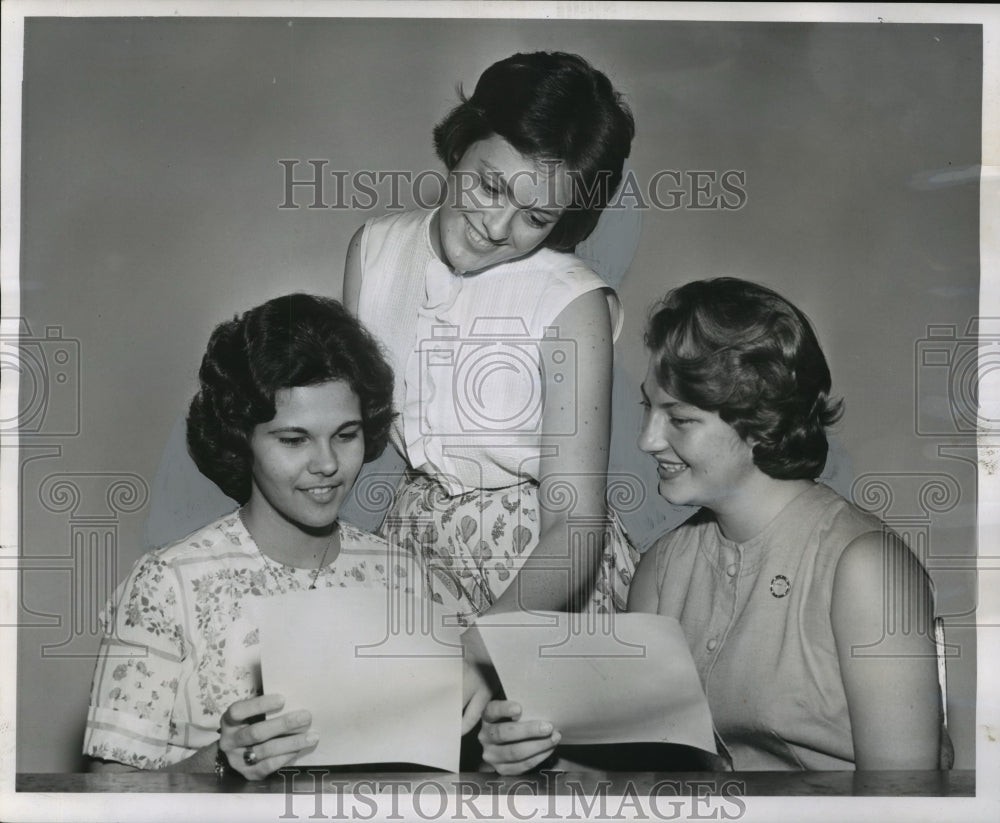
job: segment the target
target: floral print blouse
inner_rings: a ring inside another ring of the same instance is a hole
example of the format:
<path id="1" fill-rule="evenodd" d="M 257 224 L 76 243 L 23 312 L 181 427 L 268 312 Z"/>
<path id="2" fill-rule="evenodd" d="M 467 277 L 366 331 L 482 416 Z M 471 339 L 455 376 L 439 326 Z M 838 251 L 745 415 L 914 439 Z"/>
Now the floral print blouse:
<path id="1" fill-rule="evenodd" d="M 390 558 L 387 542 L 341 521 L 341 550 L 335 561 L 319 570 L 288 567 L 262 555 L 236 512 L 232 512 L 177 542 L 140 557 L 127 579 L 118 586 L 101 617 L 104 632 L 95 670 L 85 732 L 84 755 L 151 770 L 180 762 L 217 739 L 221 715 L 234 701 L 261 694 L 258 628 L 253 609 L 253 600 L 311 587 L 315 576 L 317 588 L 351 586 L 420 589 L 420 577 L 403 560 Z"/>

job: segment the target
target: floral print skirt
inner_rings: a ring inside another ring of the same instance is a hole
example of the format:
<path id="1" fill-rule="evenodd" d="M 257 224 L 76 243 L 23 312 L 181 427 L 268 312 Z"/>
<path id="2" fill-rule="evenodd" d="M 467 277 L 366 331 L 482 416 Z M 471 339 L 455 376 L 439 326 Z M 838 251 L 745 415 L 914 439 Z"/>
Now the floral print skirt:
<path id="1" fill-rule="evenodd" d="M 504 591 L 539 541 L 538 484 L 531 482 L 497 490 L 479 489 L 453 496 L 433 476 L 408 468 L 399 482 L 392 504 L 377 534 L 422 559 L 430 591 L 441 601 L 442 589 L 459 601 L 458 623 L 463 624 L 489 608 Z M 598 575 L 588 606 L 600 613 L 626 610 L 628 590 L 639 556 L 631 545 L 616 513 L 611 509 Z"/>

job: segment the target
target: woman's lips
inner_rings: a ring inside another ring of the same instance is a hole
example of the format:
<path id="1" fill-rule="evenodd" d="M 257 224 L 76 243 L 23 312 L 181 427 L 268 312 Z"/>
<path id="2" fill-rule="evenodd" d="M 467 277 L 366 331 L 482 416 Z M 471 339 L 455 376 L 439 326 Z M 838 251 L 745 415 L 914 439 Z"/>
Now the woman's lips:
<path id="1" fill-rule="evenodd" d="M 339 487 L 339 485 L 329 485 L 315 486 L 302 490 L 313 499 L 319 502 L 328 502 L 334 498 Z"/>
<path id="2" fill-rule="evenodd" d="M 679 474 L 688 468 L 686 463 L 671 462 L 661 461 L 657 461 L 658 467 L 658 472 L 661 477 L 672 477 Z"/>
<path id="3" fill-rule="evenodd" d="M 475 229 L 468 217 L 465 217 L 467 239 L 471 247 L 481 252 L 489 252 L 494 250 L 499 245 L 483 235 Z"/>

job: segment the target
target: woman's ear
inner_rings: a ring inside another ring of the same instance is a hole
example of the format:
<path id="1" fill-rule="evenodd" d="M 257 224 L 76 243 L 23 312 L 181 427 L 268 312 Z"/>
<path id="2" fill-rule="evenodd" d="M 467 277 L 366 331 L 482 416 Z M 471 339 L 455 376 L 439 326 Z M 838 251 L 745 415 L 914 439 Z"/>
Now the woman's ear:
<path id="1" fill-rule="evenodd" d="M 734 429 L 736 433 L 747 446 L 752 450 L 759 442 L 758 438 L 755 437 L 752 432 L 745 430 L 749 428 L 738 421 L 728 424 Z"/>

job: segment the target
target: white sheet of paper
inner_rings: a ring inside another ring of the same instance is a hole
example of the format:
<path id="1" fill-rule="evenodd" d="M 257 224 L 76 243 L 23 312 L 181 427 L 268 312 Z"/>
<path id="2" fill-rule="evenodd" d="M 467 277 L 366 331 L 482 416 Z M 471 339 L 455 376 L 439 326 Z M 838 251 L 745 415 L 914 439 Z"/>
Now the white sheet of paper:
<path id="1" fill-rule="evenodd" d="M 678 622 L 672 618 L 642 613 L 597 616 L 600 625 L 587 625 L 587 615 L 550 612 L 505 614 L 477 618 L 476 627 L 508 697 L 522 705 L 522 719 L 547 719 L 561 732 L 563 744 L 657 742 L 690 745 L 716 754 L 710 711 L 691 654 Z"/>
<path id="2" fill-rule="evenodd" d="M 333 765 L 392 762 L 414 763 L 458 772 L 462 699 L 462 657 L 456 634 L 425 632 L 418 623 L 413 631 L 387 629 L 400 614 L 391 614 L 386 589 L 330 589 L 299 591 L 264 599 L 255 604 L 260 627 L 262 681 L 265 693 L 277 693 L 285 696 L 285 711 L 307 709 L 313 714 L 312 728 L 321 737 L 315 750 L 297 758 L 295 765 Z"/>

